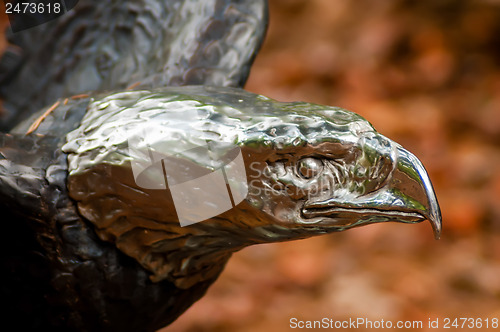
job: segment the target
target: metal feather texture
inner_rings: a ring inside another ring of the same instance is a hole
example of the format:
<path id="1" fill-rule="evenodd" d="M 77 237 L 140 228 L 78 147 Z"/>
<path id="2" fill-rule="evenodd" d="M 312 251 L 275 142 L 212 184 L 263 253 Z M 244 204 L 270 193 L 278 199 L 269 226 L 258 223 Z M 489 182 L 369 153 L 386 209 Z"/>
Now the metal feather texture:
<path id="1" fill-rule="evenodd" d="M 371 223 L 394 221 L 413 223 L 429 219 L 437 237 L 440 231 L 440 210 L 427 174 L 417 158 L 397 144 L 377 133 L 369 123 L 357 114 L 338 108 L 306 103 L 283 103 L 239 89 L 216 87 L 188 86 L 112 93 L 102 97 L 93 98 L 79 127 L 67 134 L 67 143 L 61 148 L 68 156 L 68 193 L 77 203 L 79 212 L 93 224 L 100 238 L 113 243 L 123 252 L 136 260 L 151 273 L 154 281 L 167 279 L 180 288 L 188 288 L 199 282 L 216 276 L 233 251 L 254 243 L 281 241 L 338 231 Z M 192 215 L 203 214 L 213 206 L 220 207 L 225 202 L 217 198 L 225 193 L 225 184 L 212 176 L 208 187 L 203 187 L 202 178 L 207 178 L 223 167 L 231 175 L 230 161 L 236 159 L 235 148 L 242 153 L 243 176 L 234 176 L 230 184 L 233 196 L 244 187 L 244 195 L 228 211 L 218 210 L 213 214 L 195 220 L 200 222 L 182 228 L 181 213 L 176 196 L 186 194 L 175 190 L 176 185 L 185 181 L 189 187 L 198 188 L 197 199 L 189 201 L 187 208 Z M 134 163 L 155 164 L 154 155 L 163 167 L 149 173 L 149 187 L 140 182 L 133 169 Z M 213 164 L 213 156 L 224 162 Z M 199 150 L 204 144 L 213 149 Z M 165 175 L 174 181 L 163 181 Z M 40 133 L 50 129 L 40 127 Z"/>
<path id="2" fill-rule="evenodd" d="M 12 133 L 0 135 L 0 208 L 2 227 L 0 246 L 3 288 L 1 299 L 5 306 L 0 315 L 4 322 L 10 322 L 22 330 L 89 331 L 108 330 L 133 331 L 154 331 L 172 322 L 194 302 L 200 298 L 215 279 L 203 281 L 187 289 L 180 289 L 167 280 L 155 283 L 151 282 L 149 273 L 136 262 L 111 244 L 100 240 L 96 235 L 92 225 L 82 218 L 67 190 L 67 155 L 61 151 L 61 147 L 66 141 L 64 136 L 54 136 L 50 134 L 72 131 L 85 114 L 89 100 L 84 99 L 70 102 L 59 107 L 52 129 L 29 135 Z M 122 315 L 132 311 L 133 315 Z"/>
<path id="3" fill-rule="evenodd" d="M 0 90 L 6 114 L 2 120 L 1 128 L 5 131 L 42 108 L 53 103 L 59 98 L 95 91 L 124 89 L 133 84 L 141 84 L 148 87 L 199 84 L 222 86 L 242 87 L 247 79 L 251 65 L 264 37 L 267 25 L 267 2 L 263 0 L 254 1 L 246 0 L 176 0 L 160 1 L 156 0 L 106 1 L 80 0 L 73 10 L 51 22 L 10 35 L 9 40 L 14 46 L 3 60 L 19 64 L 0 74 L 3 79 L 0 83 Z M 17 61 L 12 60 L 13 54 Z"/>

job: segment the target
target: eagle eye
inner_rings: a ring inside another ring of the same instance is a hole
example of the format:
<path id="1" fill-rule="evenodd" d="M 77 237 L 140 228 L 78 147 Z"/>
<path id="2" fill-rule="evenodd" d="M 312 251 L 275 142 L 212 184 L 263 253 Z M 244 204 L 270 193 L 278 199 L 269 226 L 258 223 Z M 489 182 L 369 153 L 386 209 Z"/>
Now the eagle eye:
<path id="1" fill-rule="evenodd" d="M 314 158 L 309 157 L 299 160 L 299 161 L 297 165 L 297 172 L 301 177 L 305 179 L 309 179 L 314 177 L 318 175 L 322 170 L 323 168 L 323 164 L 321 160 Z"/>

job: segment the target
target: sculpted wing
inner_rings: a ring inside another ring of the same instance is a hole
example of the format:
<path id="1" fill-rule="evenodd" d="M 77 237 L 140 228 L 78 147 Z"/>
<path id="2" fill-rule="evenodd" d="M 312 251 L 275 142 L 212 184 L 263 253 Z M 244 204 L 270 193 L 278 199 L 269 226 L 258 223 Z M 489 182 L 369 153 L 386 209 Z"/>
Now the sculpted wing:
<path id="1" fill-rule="evenodd" d="M 147 87 L 197 84 L 238 87 L 242 87 L 246 81 L 250 67 L 263 39 L 267 24 L 267 2 L 263 0 L 210 0 L 204 1 L 182 0 L 158 1 L 154 0 L 122 1 L 113 0 L 103 1 L 80 0 L 76 6 L 66 14 L 48 23 L 10 35 L 9 40 L 13 44 L 1 61 L 0 92 L 5 111 L 0 128 L 5 131 L 41 108 L 51 104 L 58 98 L 96 91 L 124 89 L 133 84 L 140 82 Z"/>

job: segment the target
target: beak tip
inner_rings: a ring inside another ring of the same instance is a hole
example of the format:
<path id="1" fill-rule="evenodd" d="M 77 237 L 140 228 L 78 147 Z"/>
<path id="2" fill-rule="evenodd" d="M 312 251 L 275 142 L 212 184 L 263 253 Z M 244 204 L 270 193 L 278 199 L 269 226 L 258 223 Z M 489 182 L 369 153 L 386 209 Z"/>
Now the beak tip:
<path id="1" fill-rule="evenodd" d="M 437 198 L 436 200 L 435 195 L 432 195 L 433 199 L 430 199 L 430 211 L 428 219 L 430 221 L 434 234 L 435 239 L 438 240 L 440 239 L 442 230 L 442 220 L 441 211 L 438 203 L 437 202 Z M 432 193 L 434 193 L 433 190 Z"/>
<path id="2" fill-rule="evenodd" d="M 441 233 L 442 229 L 440 221 L 439 222 L 433 221 L 431 221 L 431 223 L 433 230 L 435 239 L 438 240 L 441 238 Z"/>
<path id="3" fill-rule="evenodd" d="M 442 223 L 441 214 L 439 213 L 433 213 L 430 217 L 429 219 L 433 230 L 435 239 L 438 240 L 440 239 L 442 230 Z"/>

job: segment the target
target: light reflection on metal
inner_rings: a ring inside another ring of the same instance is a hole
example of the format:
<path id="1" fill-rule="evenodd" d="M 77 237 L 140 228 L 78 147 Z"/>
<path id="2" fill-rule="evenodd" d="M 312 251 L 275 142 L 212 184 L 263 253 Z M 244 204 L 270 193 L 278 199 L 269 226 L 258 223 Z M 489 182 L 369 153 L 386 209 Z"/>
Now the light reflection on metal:
<path id="1" fill-rule="evenodd" d="M 237 249 L 255 243 L 280 241 L 337 231 L 372 223 L 392 221 L 414 223 L 429 219 L 438 238 L 440 231 L 440 211 L 428 176 L 419 160 L 399 145 L 376 132 L 368 122 L 358 115 L 339 108 L 305 103 L 283 103 L 239 89 L 192 86 L 115 93 L 92 102 L 79 128 L 69 133 L 63 151 L 68 152 L 70 196 L 78 202 L 79 211 L 94 224 L 101 238 L 115 242 L 120 249 L 137 260 L 154 274 L 153 280 L 170 279 L 182 288 L 212 276 L 220 271 L 207 268 Z M 198 178 L 209 175 L 199 188 L 212 201 L 199 210 L 186 198 L 182 204 L 176 203 L 179 193 L 175 185 L 188 184 L 194 173 Z M 158 187 L 147 187 L 134 176 L 134 165 L 152 161 L 165 165 L 166 181 L 157 166 Z M 196 212 L 191 221 L 225 211 L 202 222 L 181 228 L 177 215 L 188 214 L 189 207 Z M 237 160 L 242 155 L 245 171 L 236 169 L 238 176 L 227 176 L 233 171 L 226 169 L 226 177 L 215 172 Z M 146 150 L 130 148 L 130 143 L 154 148 L 153 158 Z M 182 262 L 196 248 L 199 259 Z M 229 190 L 233 194 L 234 208 L 228 197 Z M 157 128 L 145 135 L 143 129 Z M 179 214 L 179 205 L 186 207 Z M 189 243 L 179 244 L 187 239 L 189 233 Z M 103 204 L 112 208 L 102 209 Z"/>

